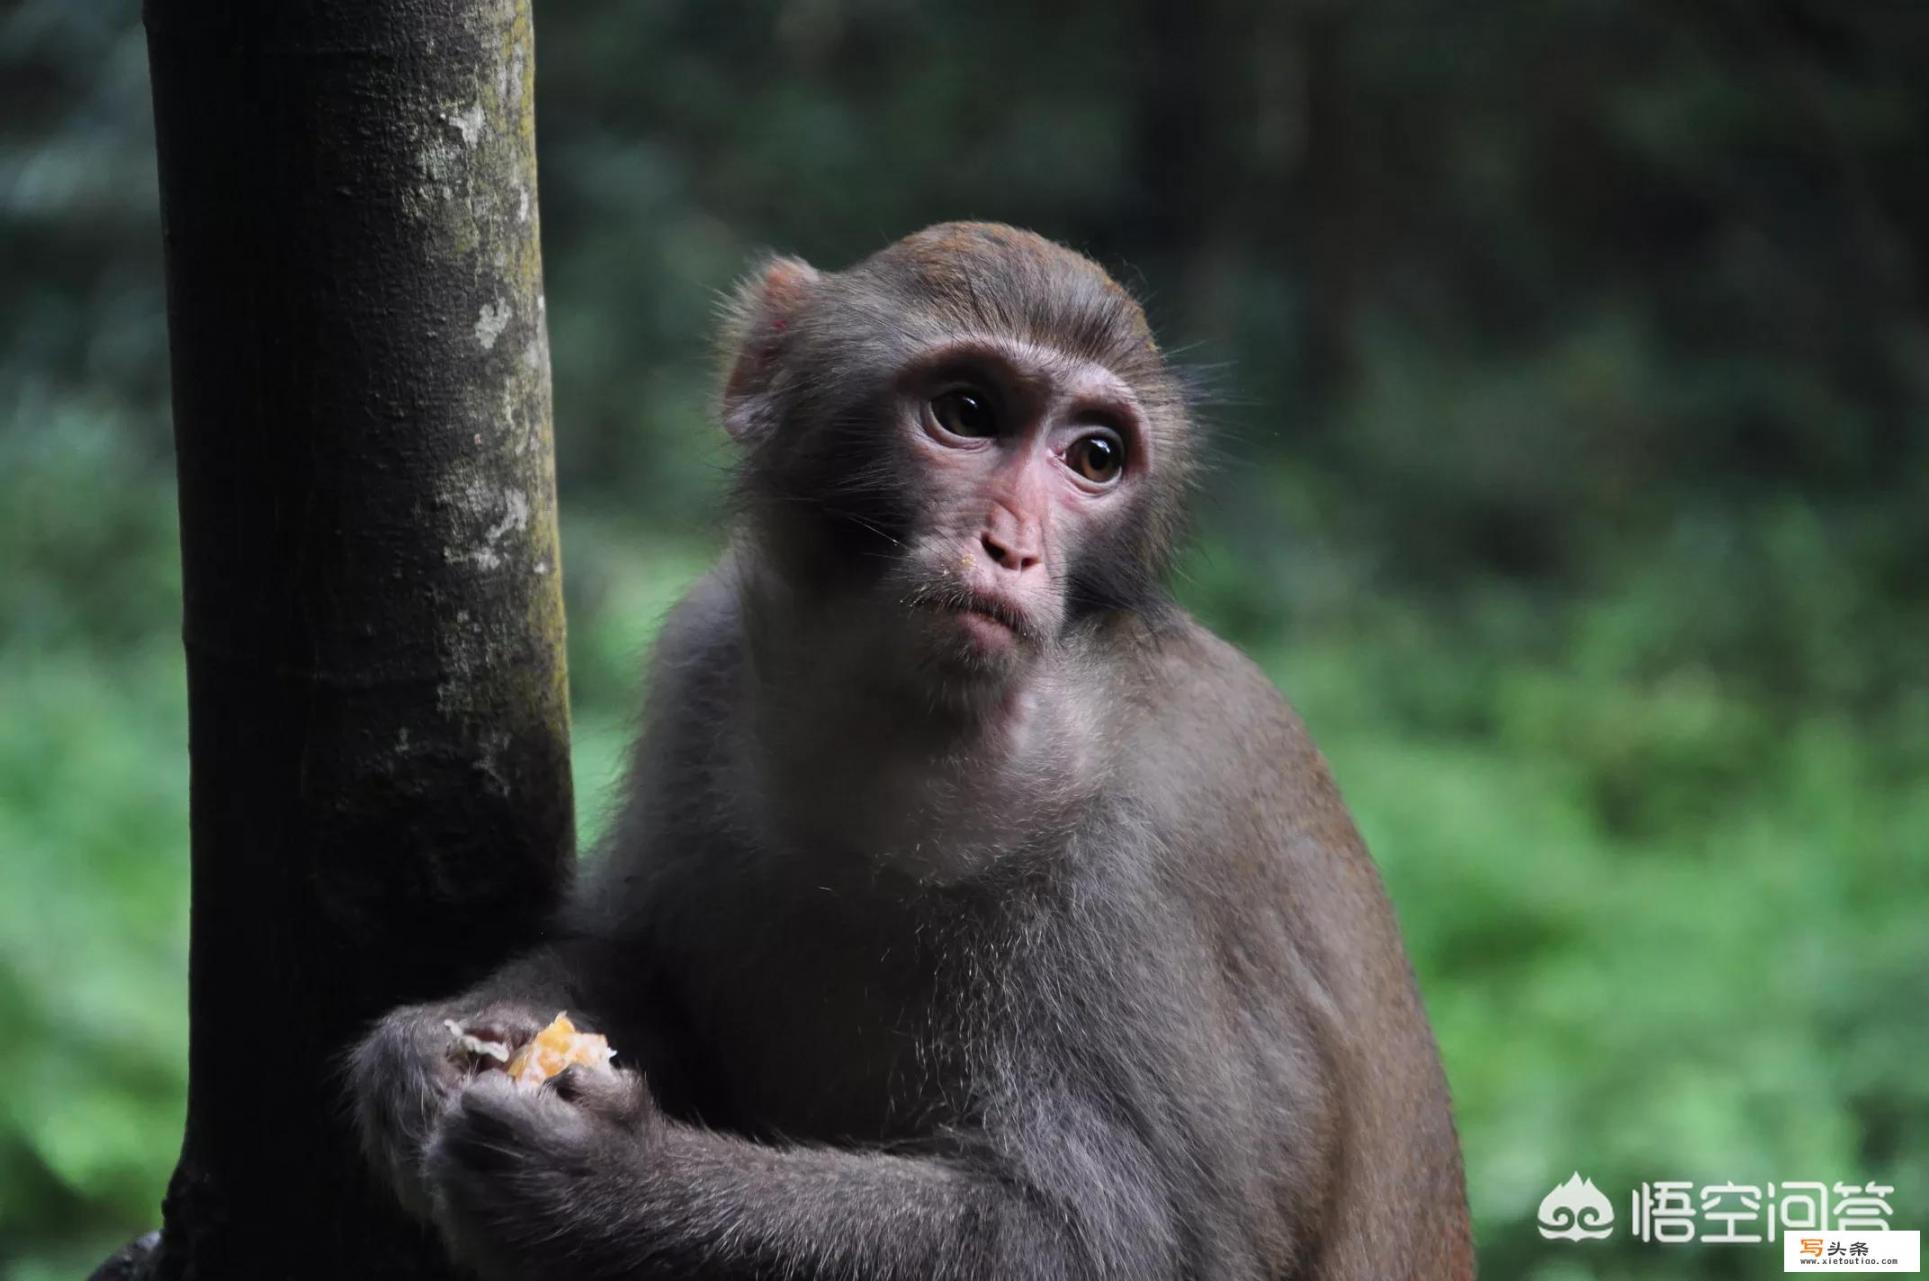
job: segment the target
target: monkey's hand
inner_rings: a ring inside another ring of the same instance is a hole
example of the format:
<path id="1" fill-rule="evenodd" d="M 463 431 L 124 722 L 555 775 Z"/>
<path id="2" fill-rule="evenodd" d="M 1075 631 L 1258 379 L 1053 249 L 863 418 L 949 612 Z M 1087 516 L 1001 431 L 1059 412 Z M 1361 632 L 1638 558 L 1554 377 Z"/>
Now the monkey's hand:
<path id="1" fill-rule="evenodd" d="M 547 1015 L 517 1004 L 497 1002 L 476 1009 L 448 1003 L 402 1007 L 385 1016 L 354 1051 L 348 1063 L 350 1094 L 365 1155 L 379 1177 L 391 1187 L 404 1206 L 420 1218 L 430 1218 L 432 1206 L 423 1175 L 425 1151 L 440 1119 L 486 1060 L 465 1051 L 449 1024 L 456 1022 L 470 1039 L 500 1044 L 512 1053 L 546 1024 Z"/>
<path id="2" fill-rule="evenodd" d="M 486 1073 L 469 1081 L 443 1113 L 429 1142 L 424 1169 L 434 1205 L 433 1218 L 454 1256 L 489 1278 L 546 1275 L 549 1266 L 568 1254 L 588 1225 L 578 1221 L 594 1214 L 599 1229 L 625 1216 L 627 1187 L 647 1165 L 660 1119 L 640 1076 L 629 1071 L 572 1067 L 539 1088 L 517 1084 L 503 1073 Z"/>

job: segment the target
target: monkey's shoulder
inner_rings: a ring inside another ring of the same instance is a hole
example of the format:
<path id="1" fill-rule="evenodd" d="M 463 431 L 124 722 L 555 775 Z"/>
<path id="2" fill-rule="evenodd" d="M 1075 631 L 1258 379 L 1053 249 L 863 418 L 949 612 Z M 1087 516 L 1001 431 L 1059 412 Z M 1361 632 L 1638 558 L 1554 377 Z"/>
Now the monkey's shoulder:
<path id="1" fill-rule="evenodd" d="M 654 644 L 653 655 L 657 664 L 682 665 L 715 657 L 736 646 L 742 611 L 733 559 L 728 554 L 694 581 L 665 615 Z"/>
<path id="2" fill-rule="evenodd" d="M 1266 673 L 1242 651 L 1190 617 L 1180 617 L 1161 631 L 1142 656 L 1138 715 L 1120 764 L 1151 794 L 1158 794 L 1197 839 L 1198 857 L 1210 860 L 1216 851 L 1235 852 L 1242 861 L 1259 852 L 1283 874 L 1310 861 L 1365 861 L 1359 838 L 1328 767 L 1299 716 Z"/>
<path id="3" fill-rule="evenodd" d="M 728 557 L 694 582 L 667 612 L 652 645 L 645 680 L 645 723 L 667 715 L 677 736 L 703 726 L 715 727 L 740 671 L 742 660 L 742 606 Z"/>
<path id="4" fill-rule="evenodd" d="M 1141 650 L 1137 689 L 1146 737 L 1184 745 L 1201 766 L 1218 769 L 1237 766 L 1258 780 L 1281 771 L 1323 767 L 1300 717 L 1268 675 L 1248 655 L 1189 615 L 1177 614 L 1162 627 Z"/>

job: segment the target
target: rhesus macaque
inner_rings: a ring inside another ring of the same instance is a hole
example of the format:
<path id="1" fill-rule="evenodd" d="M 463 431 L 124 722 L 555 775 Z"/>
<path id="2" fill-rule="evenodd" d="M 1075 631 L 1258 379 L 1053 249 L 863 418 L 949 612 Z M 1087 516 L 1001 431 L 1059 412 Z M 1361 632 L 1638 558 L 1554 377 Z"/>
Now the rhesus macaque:
<path id="1" fill-rule="evenodd" d="M 741 451 L 738 516 L 726 555 L 668 619 L 648 677 L 645 727 L 615 834 L 543 945 L 465 996 L 391 1013 L 356 1052 L 351 1071 L 358 1121 L 374 1168 L 470 1267 L 488 1278 L 1296 1278 L 1448 1281 L 1474 1272 L 1460 1158 L 1438 1055 L 1378 876 L 1306 732 L 1258 669 L 1175 606 L 1162 587 L 1196 453 L 1181 389 L 1133 300 L 1091 261 L 1039 237 L 1000 225 L 946 224 L 923 231 L 838 274 L 779 257 L 741 287 L 730 323 L 721 419 Z M 514 1045 L 561 1011 L 609 1036 L 624 1072 L 573 1068 L 539 1088 L 461 1064 L 444 1020 Z"/>

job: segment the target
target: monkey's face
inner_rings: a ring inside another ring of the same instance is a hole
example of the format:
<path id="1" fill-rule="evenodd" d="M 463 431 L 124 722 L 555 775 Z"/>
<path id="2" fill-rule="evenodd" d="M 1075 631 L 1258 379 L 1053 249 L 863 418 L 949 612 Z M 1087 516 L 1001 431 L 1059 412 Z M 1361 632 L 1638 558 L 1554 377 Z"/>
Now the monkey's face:
<path id="1" fill-rule="evenodd" d="M 946 668 L 986 675 L 1012 674 L 1059 646 L 1096 600 L 1081 588 L 1115 569 L 1105 559 L 1131 555 L 1125 535 L 1141 516 L 1139 497 L 1157 472 L 1157 450 L 1140 400 L 1123 380 L 1099 362 L 1009 337 L 958 337 L 919 351 L 905 361 L 888 402 L 883 445 L 915 510 L 880 588 L 905 611 L 904 622 L 924 652 Z"/>
<path id="2" fill-rule="evenodd" d="M 946 224 L 909 237 L 845 273 L 823 274 L 791 258 L 772 261 L 738 292 L 728 336 L 732 356 L 723 395 L 723 422 L 746 450 L 740 481 L 766 564 L 823 620 L 818 651 L 939 677 L 946 689 L 964 678 L 1002 683 L 1067 649 L 1105 621 L 1163 606 L 1162 580 L 1186 486 L 1189 428 L 1178 388 L 1135 302 L 1091 261 L 1032 234 L 987 224 Z"/>

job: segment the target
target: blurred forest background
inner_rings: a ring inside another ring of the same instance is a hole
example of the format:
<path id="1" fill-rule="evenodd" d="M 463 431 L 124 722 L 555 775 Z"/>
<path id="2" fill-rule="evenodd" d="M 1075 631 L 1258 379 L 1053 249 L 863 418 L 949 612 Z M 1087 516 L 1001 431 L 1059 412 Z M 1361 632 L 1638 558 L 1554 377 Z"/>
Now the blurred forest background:
<path id="1" fill-rule="evenodd" d="M 1773 1270 L 1769 1248 L 1631 1242 L 1626 1197 L 1641 1180 L 1891 1183 L 1897 1228 L 1929 1227 L 1929 31 L 1918 1 L 1309 0 L 950 5 L 903 0 L 567 2 L 538 10 L 540 156 L 583 828 L 596 830 L 631 709 L 637 662 L 663 609 L 715 549 L 724 446 L 707 417 L 715 297 L 763 246 L 839 267 L 924 222 L 970 215 L 1030 225 L 1112 264 L 1209 387 L 1217 460 L 1180 590 L 1199 613 L 1257 655 L 1308 717 L 1387 872 L 1455 1089 L 1485 1274 L 1500 1279 L 1755 1277 Z M 12 0 L 0 8 L 0 1090 L 0 1279 L 79 1278 L 117 1241 L 152 1224 L 179 1139 L 185 1075 L 186 746 L 160 251 L 144 42 L 133 0 Z M 1615 1200 L 1622 1229 L 1602 1244 L 1543 1242 L 1533 1225 L 1541 1195 L 1578 1169 Z"/>

